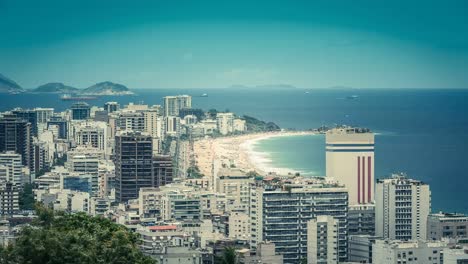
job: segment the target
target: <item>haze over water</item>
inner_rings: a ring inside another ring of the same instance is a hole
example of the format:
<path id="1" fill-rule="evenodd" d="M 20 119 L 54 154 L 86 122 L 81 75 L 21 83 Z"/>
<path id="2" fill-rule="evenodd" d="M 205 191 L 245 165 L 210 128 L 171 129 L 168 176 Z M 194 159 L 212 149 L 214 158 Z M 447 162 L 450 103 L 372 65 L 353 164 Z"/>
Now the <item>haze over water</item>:
<path id="1" fill-rule="evenodd" d="M 209 97 L 193 97 L 193 107 L 207 110 L 213 108 L 233 111 L 239 114 L 245 114 L 276 123 L 283 128 L 308 129 L 325 125 L 344 124 L 368 127 L 377 133 L 375 156 L 376 178 L 380 178 L 394 172 L 406 172 L 409 176 L 429 183 L 432 191 L 432 211 L 468 212 L 467 198 L 465 193 L 468 188 L 468 132 L 468 90 L 377 89 L 310 90 L 307 95 L 303 89 L 278 90 L 254 89 L 239 90 L 235 89 L 156 89 L 154 90 L 137 90 L 138 95 L 125 97 L 101 97 L 89 104 L 101 106 L 107 101 L 117 101 L 123 104 L 142 101 L 147 104 L 161 104 L 163 95 L 188 94 L 196 96 L 206 92 Z M 271 153 L 268 157 L 278 167 L 287 167 L 307 172 L 316 175 L 324 175 L 325 167 L 324 136 L 297 136 L 299 137 L 269 139 L 259 143 L 255 150 Z M 68 108 L 72 102 L 60 101 L 58 95 L 25 95 L 2 95 L 1 112 L 16 107 L 54 107 L 58 112 Z M 358 99 L 345 99 L 351 95 L 358 95 Z"/>

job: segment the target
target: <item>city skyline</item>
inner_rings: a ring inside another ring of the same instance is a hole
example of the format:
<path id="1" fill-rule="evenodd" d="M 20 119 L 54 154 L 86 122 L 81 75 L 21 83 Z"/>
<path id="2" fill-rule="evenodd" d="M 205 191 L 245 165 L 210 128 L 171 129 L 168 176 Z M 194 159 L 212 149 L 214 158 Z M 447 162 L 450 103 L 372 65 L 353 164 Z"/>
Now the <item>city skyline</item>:
<path id="1" fill-rule="evenodd" d="M 468 78 L 464 72 L 468 63 L 467 15 L 468 4 L 462 1 L 452 1 L 442 6 L 434 2 L 408 2 L 398 1 L 384 4 L 371 1 L 363 1 L 358 4 L 344 1 L 316 2 L 297 1 L 283 6 L 281 1 L 263 1 L 252 4 L 242 1 L 219 3 L 214 1 L 186 2 L 141 1 L 136 3 L 121 1 L 107 2 L 82 1 L 78 3 L 54 1 L 39 4 L 32 1 L 3 1 L 0 6 L 5 12 L 0 23 L 1 34 L 0 39 L 0 73 L 16 81 L 25 88 L 33 88 L 48 82 L 61 82 L 78 87 L 84 87 L 107 80 L 124 84 L 131 88 L 221 88 L 239 84 L 250 86 L 274 84 L 287 84 L 303 88 L 324 88 L 336 86 L 346 86 L 360 88 L 468 88 Z"/>

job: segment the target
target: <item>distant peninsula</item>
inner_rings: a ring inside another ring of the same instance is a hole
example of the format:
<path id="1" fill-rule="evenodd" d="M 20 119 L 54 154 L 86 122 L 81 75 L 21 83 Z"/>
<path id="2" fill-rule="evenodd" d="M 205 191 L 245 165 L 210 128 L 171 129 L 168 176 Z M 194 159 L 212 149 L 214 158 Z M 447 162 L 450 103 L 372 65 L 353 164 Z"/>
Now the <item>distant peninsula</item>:
<path id="1" fill-rule="evenodd" d="M 1 74 L 0 75 L 0 93 L 20 93 L 24 92 L 24 89 L 14 81 L 8 78 Z"/>

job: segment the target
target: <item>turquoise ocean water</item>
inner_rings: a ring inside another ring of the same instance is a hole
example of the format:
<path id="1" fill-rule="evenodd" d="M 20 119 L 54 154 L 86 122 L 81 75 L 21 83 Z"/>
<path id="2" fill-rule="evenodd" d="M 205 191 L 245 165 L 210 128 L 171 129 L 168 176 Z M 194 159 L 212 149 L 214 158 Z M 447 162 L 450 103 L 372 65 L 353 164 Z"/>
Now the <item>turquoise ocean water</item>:
<path id="1" fill-rule="evenodd" d="M 143 102 L 149 104 L 161 104 L 163 95 L 193 94 L 193 107 L 205 109 L 231 110 L 241 115 L 248 115 L 275 122 L 283 128 L 303 129 L 314 128 L 324 125 L 344 124 L 367 127 L 378 133 L 375 145 L 375 166 L 376 178 L 384 177 L 393 172 L 406 172 L 410 177 L 427 182 L 431 185 L 433 211 L 468 212 L 468 90 L 432 89 L 310 89 L 307 94 L 304 89 L 273 90 L 261 89 L 153 89 L 149 90 L 137 90 L 136 96 L 104 96 L 88 103 L 101 106 L 107 101 L 116 101 L 122 104 L 130 102 Z M 323 175 L 325 168 L 325 155 L 324 136 L 278 137 L 259 142 L 255 149 L 259 151 L 264 151 L 275 167 L 288 168 L 302 171 L 307 175 Z M 49 94 L 38 95 L 24 94 L 20 95 L 0 95 L 0 112 L 17 107 L 54 107 L 58 112 L 68 108 L 72 102 L 59 100 L 59 95 Z M 208 97 L 196 97 L 203 93 L 208 93 Z M 352 95 L 357 95 L 357 99 L 346 99 Z"/>

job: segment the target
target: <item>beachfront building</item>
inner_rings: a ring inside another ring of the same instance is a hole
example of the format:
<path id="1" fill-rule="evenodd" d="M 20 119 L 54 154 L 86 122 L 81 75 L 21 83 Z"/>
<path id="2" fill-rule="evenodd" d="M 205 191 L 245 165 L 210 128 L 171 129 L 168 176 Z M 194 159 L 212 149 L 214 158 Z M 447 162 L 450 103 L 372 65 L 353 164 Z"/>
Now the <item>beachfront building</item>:
<path id="1" fill-rule="evenodd" d="M 168 96 L 164 97 L 164 116 L 179 116 L 179 113 L 181 109 L 186 108 L 191 108 L 192 106 L 192 97 L 188 95 L 179 95 L 175 96 Z"/>
<path id="2" fill-rule="evenodd" d="M 372 203 L 374 199 L 374 134 L 369 129 L 348 127 L 337 127 L 326 132 L 326 176 L 336 179 L 346 186 L 349 191 L 349 204 L 351 205 Z"/>
<path id="3" fill-rule="evenodd" d="M 115 153 L 114 157 L 115 169 L 115 190 L 116 200 L 120 202 L 124 202 L 138 197 L 139 189 L 143 187 L 154 187 L 156 183 L 154 179 L 152 170 L 153 164 L 153 154 L 152 138 L 149 134 L 136 132 L 123 131 L 116 135 L 115 140 Z"/>
<path id="4" fill-rule="evenodd" d="M 251 223 L 250 248 L 255 251 L 255 245 L 263 241 L 269 241 L 275 244 L 276 252 L 283 255 L 284 263 L 298 263 L 307 257 L 307 244 L 308 238 L 307 223 L 311 220 L 323 215 L 332 217 L 338 221 L 338 231 L 336 235 L 338 239 L 338 261 L 345 261 L 347 257 L 347 226 L 348 194 L 346 189 L 343 185 L 324 179 L 313 179 L 295 178 L 291 180 L 285 180 L 275 184 L 253 187 L 251 191 L 250 211 Z"/>
<path id="5" fill-rule="evenodd" d="M 217 113 L 216 117 L 217 123 L 217 128 L 220 134 L 225 135 L 226 135 L 233 132 L 234 130 L 234 114 L 232 113 Z"/>
<path id="6" fill-rule="evenodd" d="M 426 242 L 422 240 L 412 241 L 386 240 L 376 240 L 372 247 L 372 263 L 381 264 L 379 263 L 392 264 L 401 264 L 405 263 L 420 264 L 443 264 L 443 251 L 448 248 L 446 242 Z"/>
<path id="7" fill-rule="evenodd" d="M 307 264 L 329 264 L 338 263 L 338 231 L 339 223 L 337 219 L 327 215 L 321 215 L 307 222 Z"/>
<path id="8" fill-rule="evenodd" d="M 410 179 L 402 174 L 393 174 L 390 178 L 378 179 L 376 186 L 376 198 L 375 211 L 376 235 L 385 239 L 400 240 L 407 240 L 426 239 L 427 229 L 427 219 L 431 209 L 431 195 L 429 185 L 417 180 Z"/>
<path id="9" fill-rule="evenodd" d="M 238 132 L 242 132 L 246 131 L 246 121 L 242 119 L 238 118 L 237 118 L 233 120 L 233 130 Z"/>
<path id="10" fill-rule="evenodd" d="M 439 212 L 441 213 L 429 214 L 427 221 L 427 240 L 440 240 L 443 238 L 464 238 L 468 237 L 467 230 L 468 232 L 468 216 L 463 214 L 453 213 L 447 213 Z"/>

